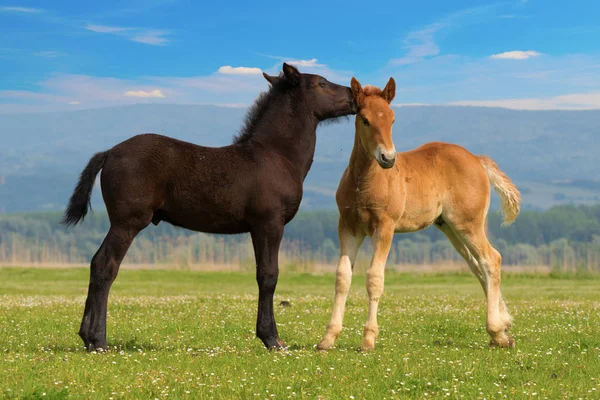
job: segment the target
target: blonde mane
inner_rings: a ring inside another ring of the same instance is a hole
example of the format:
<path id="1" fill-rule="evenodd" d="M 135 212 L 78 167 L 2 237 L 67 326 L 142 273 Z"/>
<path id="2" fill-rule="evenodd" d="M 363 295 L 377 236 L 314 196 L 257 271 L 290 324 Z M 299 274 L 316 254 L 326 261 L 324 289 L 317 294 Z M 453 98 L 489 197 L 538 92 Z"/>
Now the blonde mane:
<path id="1" fill-rule="evenodd" d="M 371 85 L 365 85 L 363 88 L 363 94 L 366 96 L 374 96 L 383 97 L 383 91 L 379 88 L 375 86 Z"/>

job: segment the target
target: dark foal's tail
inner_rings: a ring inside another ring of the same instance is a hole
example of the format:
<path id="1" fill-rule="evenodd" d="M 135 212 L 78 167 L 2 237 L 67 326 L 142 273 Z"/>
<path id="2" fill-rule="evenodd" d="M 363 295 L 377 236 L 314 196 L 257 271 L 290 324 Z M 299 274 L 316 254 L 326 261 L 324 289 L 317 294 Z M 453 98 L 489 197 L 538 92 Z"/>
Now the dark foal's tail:
<path id="1" fill-rule="evenodd" d="M 97 153 L 92 157 L 87 165 L 81 173 L 76 187 L 71 197 L 66 211 L 61 223 L 67 225 L 74 225 L 83 220 L 91 206 L 90 201 L 93 186 L 97 175 L 103 167 L 105 162 L 108 151 Z"/>

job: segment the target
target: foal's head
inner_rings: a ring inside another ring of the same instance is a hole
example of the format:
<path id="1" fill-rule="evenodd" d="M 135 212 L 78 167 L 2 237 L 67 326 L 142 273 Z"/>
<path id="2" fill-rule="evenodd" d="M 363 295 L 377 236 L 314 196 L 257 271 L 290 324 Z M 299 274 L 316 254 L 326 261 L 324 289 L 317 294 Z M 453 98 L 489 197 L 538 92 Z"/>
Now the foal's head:
<path id="1" fill-rule="evenodd" d="M 284 62 L 282 74 L 278 76 L 271 76 L 265 73 L 262 74 L 272 86 L 284 86 L 291 90 L 295 91 L 297 98 L 302 97 L 304 103 L 310 110 L 315 117 L 320 121 L 332 118 L 356 114 L 357 110 L 357 104 L 350 88 L 330 82 L 326 79 L 319 75 L 300 73 L 297 68 Z"/>
<path id="2" fill-rule="evenodd" d="M 356 117 L 355 125 L 356 133 L 359 137 L 362 145 L 368 153 L 372 155 L 382 168 L 390 168 L 394 166 L 396 158 L 396 153 L 394 144 L 392 138 L 392 125 L 395 120 L 394 112 L 390 106 L 391 101 L 394 99 L 396 87 L 394 79 L 391 77 L 387 84 L 383 90 L 373 86 L 366 86 L 363 88 L 359 82 L 354 78 L 352 78 L 351 87 L 354 97 L 359 107 L 359 111 Z"/>

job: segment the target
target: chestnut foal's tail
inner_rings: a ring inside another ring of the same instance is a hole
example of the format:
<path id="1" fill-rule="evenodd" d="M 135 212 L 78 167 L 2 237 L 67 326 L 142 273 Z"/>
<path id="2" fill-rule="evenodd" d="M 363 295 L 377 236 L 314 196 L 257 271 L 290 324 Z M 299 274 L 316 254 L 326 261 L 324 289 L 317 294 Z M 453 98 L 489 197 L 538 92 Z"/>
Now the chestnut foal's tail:
<path id="1" fill-rule="evenodd" d="M 83 220 L 91 206 L 90 201 L 93 186 L 97 175 L 104 165 L 108 151 L 97 153 L 91 158 L 87 165 L 81 173 L 78 183 L 71 197 L 66 211 L 61 223 L 67 225 L 74 225 Z"/>
<path id="2" fill-rule="evenodd" d="M 517 188 L 508 176 L 500 170 L 497 164 L 488 156 L 477 156 L 486 171 L 491 183 L 495 190 L 501 198 L 501 205 L 503 217 L 503 221 L 502 225 L 509 225 L 515 221 L 520 210 L 521 195 Z"/>

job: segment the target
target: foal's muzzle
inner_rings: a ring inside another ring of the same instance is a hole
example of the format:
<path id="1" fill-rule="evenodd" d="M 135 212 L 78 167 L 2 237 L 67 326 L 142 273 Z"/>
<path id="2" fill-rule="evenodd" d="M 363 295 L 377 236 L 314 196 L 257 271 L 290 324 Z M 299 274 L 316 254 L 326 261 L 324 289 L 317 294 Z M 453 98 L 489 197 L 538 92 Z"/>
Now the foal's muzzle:
<path id="1" fill-rule="evenodd" d="M 384 150 L 379 146 L 376 151 L 376 159 L 378 163 L 382 168 L 387 169 L 391 168 L 395 165 L 396 157 L 396 153 L 395 149 L 391 150 Z"/>

